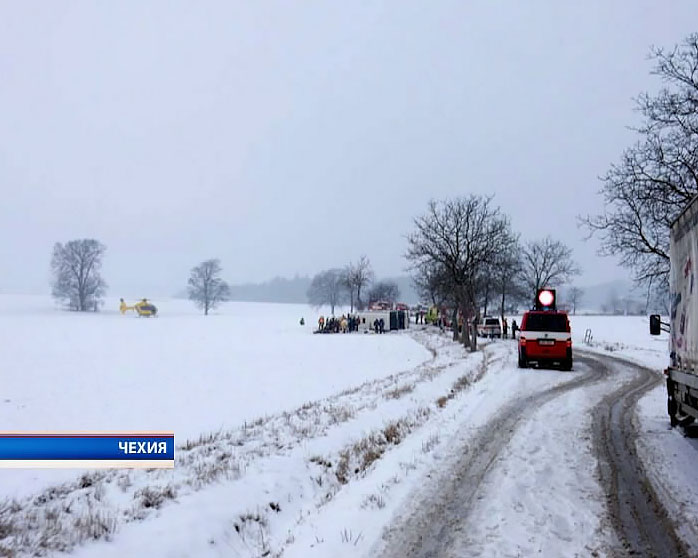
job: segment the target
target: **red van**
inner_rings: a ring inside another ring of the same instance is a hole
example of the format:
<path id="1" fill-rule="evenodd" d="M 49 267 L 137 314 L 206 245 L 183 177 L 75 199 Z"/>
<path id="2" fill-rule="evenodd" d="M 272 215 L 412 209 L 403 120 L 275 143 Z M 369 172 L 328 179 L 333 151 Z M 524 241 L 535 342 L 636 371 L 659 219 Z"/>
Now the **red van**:
<path id="1" fill-rule="evenodd" d="M 542 310 L 531 310 L 524 314 L 520 329 L 518 352 L 518 368 L 527 368 L 530 362 L 535 362 L 539 365 L 544 364 L 557 364 L 564 370 L 571 370 L 573 362 L 571 332 L 568 316 L 565 312 Z"/>

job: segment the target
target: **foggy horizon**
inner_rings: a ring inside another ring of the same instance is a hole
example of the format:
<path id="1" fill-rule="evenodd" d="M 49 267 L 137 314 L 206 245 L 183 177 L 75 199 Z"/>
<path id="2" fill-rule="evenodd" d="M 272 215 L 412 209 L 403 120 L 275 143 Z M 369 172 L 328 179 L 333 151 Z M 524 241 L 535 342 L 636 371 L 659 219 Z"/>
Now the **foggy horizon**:
<path id="1" fill-rule="evenodd" d="M 0 279 L 0 292 L 50 293 L 49 265 L 53 243 L 92 237 L 106 244 L 103 272 L 110 296 L 171 295 L 185 288 L 190 269 L 206 258 L 220 258 L 224 277 L 231 284 L 258 283 L 277 277 L 309 276 L 368 255 L 378 278 L 407 275 L 404 253 L 413 218 L 425 212 L 428 201 L 471 194 L 492 195 L 524 242 L 550 235 L 570 246 L 583 273 L 573 282 L 582 286 L 631 277 L 610 258 L 597 257 L 598 239 L 585 242 L 575 217 L 603 210 L 599 179 L 636 139 L 629 127 L 639 122 L 632 98 L 662 86 L 646 57 L 651 45 L 672 48 L 696 27 L 698 5 L 686 0 L 672 3 L 672 10 L 657 2 L 624 0 L 610 5 L 599 1 L 577 5 L 461 3 L 281 4 L 250 5 L 211 1 L 197 6 L 179 2 L 119 3 L 7 3 L 0 6 L 0 186 L 0 256 L 6 264 Z"/>

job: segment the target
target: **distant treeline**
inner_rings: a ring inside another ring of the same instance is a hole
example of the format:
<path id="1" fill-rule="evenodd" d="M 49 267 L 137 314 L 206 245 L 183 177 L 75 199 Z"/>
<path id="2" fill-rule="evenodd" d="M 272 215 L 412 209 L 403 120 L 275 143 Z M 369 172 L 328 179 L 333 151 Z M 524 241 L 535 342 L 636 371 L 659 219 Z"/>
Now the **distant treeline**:
<path id="1" fill-rule="evenodd" d="M 293 278 L 277 277 L 263 283 L 250 283 L 230 286 L 230 300 L 246 302 L 266 302 L 307 304 L 307 294 L 312 278 L 298 276 Z M 419 301 L 409 276 L 389 278 L 397 283 L 401 294 L 401 301 L 411 305 Z"/>
<path id="2" fill-rule="evenodd" d="M 280 277 L 276 277 L 266 282 L 258 283 L 250 283 L 238 285 L 231 285 L 230 290 L 230 300 L 236 301 L 255 302 L 302 303 L 306 303 L 307 299 L 306 293 L 311 282 L 311 277 L 297 277 L 290 279 Z"/>

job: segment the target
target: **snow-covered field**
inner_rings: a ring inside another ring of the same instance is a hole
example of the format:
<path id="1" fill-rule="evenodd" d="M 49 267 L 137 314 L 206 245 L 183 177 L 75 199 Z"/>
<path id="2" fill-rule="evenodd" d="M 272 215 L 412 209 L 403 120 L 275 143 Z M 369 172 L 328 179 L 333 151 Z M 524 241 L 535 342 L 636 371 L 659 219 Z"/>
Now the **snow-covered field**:
<path id="1" fill-rule="evenodd" d="M 575 315 L 570 317 L 573 339 L 576 347 L 604 354 L 620 357 L 657 370 L 663 370 L 668 364 L 668 334 L 663 332 L 658 336 L 652 336 L 649 332 L 649 316 L 643 316 Z M 591 345 L 584 344 L 584 339 L 588 329 L 591 334 Z"/>
<path id="2" fill-rule="evenodd" d="M 159 317 L 147 319 L 117 312 L 118 300 L 109 300 L 101 313 L 74 313 L 57 309 L 49 297 L 0 295 L 0 429 L 7 431 L 50 430 L 173 431 L 178 444 L 204 433 L 229 428 L 333 394 L 350 387 L 416 366 L 430 357 L 429 351 L 405 336 L 342 335 L 312 335 L 315 313 L 303 305 L 228 303 L 218 312 L 205 317 L 187 300 L 153 300 L 159 309 Z M 14 472 L 27 482 L 7 482 L 12 473 L 0 470 L 0 495 L 16 495 L 39 488 L 28 479 L 68 478 L 65 471 Z M 306 326 L 299 326 L 301 316 L 306 317 Z"/>
<path id="3" fill-rule="evenodd" d="M 0 302 L 0 361 L 3 375 L 0 420 L 6 430 L 54 429 L 59 430 L 173 430 L 180 441 L 213 430 L 229 427 L 341 391 L 345 388 L 415 366 L 431 356 L 424 348 L 402 336 L 346 335 L 312 335 L 311 325 L 299 326 L 299 318 L 311 312 L 307 306 L 242 303 L 227 303 L 220 313 L 204 317 L 186 300 L 157 301 L 161 315 L 153 320 L 118 314 L 116 304 L 102 313 L 72 313 L 54 309 L 49 299 L 28 297 L 19 300 L 2 296 Z"/>
<path id="4" fill-rule="evenodd" d="M 186 301 L 154 300 L 161 312 L 157 320 L 120 315 L 114 300 L 99 314 L 76 314 L 55 309 L 48 298 L 1 295 L 0 300 L 0 422 L 3 430 L 174 430 L 179 448 L 174 471 L 0 471 L 0 528 L 11 512 L 15 539 L 0 539 L 0 556 L 11 541 L 21 553 L 73 549 L 76 556 L 370 556 L 379 551 L 388 526 L 414 504 L 425 479 L 454 459 L 454 440 L 464 441 L 488 422 L 505 402 L 570 380 L 581 372 L 516 369 L 514 341 L 498 340 L 471 355 L 431 327 L 384 335 L 311 335 L 317 313 L 302 305 L 229 303 L 205 319 Z M 501 483 L 483 485 L 498 498 L 482 500 L 474 513 L 481 531 L 473 530 L 474 546 L 483 556 L 524 550 L 586 553 L 610 542 L 598 533 L 602 497 L 589 462 L 556 467 L 545 465 L 578 454 L 592 461 L 587 420 L 579 421 L 568 410 L 589 408 L 604 393 L 601 384 L 585 393 L 573 392 L 543 406 L 533 422 L 523 424 L 495 470 L 513 473 Z M 660 369 L 667 365 L 666 337 L 649 337 L 646 317 L 578 316 L 571 317 L 576 349 L 610 354 Z M 641 400 L 639 420 L 645 430 L 639 441 L 641 453 L 659 477 L 689 478 L 697 447 L 675 430 L 667 431 L 661 386 Z M 698 517 L 698 495 L 688 492 L 676 506 Z M 557 448 L 544 460 L 537 454 L 548 442 Z M 498 517 L 516 528 L 498 535 Z M 668 484 L 661 489 L 672 496 L 681 486 Z M 592 345 L 583 344 L 586 329 L 592 330 Z M 13 504 L 2 505 L 2 496 L 16 498 Z M 522 508 L 531 514 L 521 523 Z M 545 478 L 546 490 L 535 487 Z M 549 429 L 534 428 L 535 420 Z M 534 541 L 529 531 L 539 529 Z"/>

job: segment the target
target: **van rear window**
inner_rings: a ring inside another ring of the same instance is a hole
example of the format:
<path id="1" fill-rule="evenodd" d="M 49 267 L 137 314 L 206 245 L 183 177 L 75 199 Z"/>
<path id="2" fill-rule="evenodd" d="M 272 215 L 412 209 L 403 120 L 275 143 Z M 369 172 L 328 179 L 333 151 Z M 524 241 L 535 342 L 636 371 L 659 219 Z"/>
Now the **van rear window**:
<path id="1" fill-rule="evenodd" d="M 499 323 L 498 319 L 486 319 L 485 324 L 486 325 L 491 326 L 495 326 L 499 325 Z"/>
<path id="2" fill-rule="evenodd" d="M 567 332 L 567 320 L 565 314 L 528 314 L 526 317 L 525 331 L 542 331 L 563 332 Z"/>

